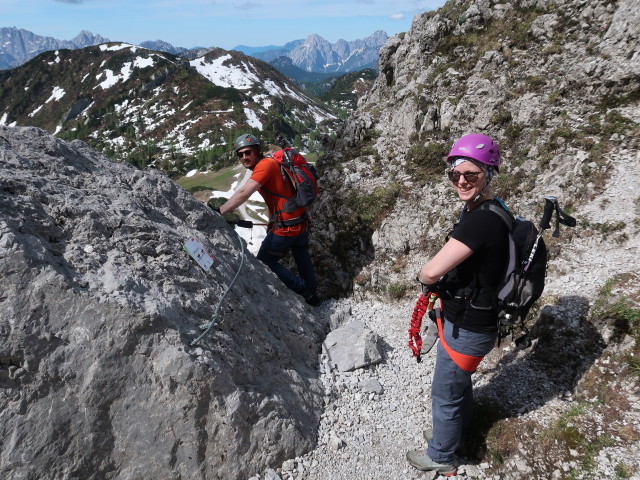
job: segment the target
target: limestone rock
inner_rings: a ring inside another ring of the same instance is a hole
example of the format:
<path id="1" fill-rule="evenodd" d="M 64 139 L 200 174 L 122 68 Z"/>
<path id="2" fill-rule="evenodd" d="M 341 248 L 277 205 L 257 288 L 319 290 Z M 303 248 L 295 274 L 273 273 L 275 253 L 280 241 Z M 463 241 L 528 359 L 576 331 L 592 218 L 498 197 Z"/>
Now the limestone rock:
<path id="1" fill-rule="evenodd" d="M 313 449 L 322 402 L 317 363 L 322 328 L 310 309 L 247 251 L 242 269 L 220 308 L 221 324 L 195 345 L 191 344 L 213 316 L 216 306 L 238 270 L 242 257 L 239 239 L 221 218 L 157 170 L 140 170 L 110 160 L 78 141 L 67 143 L 35 128 L 0 127 L 0 374 L 0 435 L 3 439 L 0 455 L 0 470 L 2 478 L 144 478 L 243 479 Z M 185 239 L 197 237 L 214 258 L 212 269 L 205 273 L 182 249 Z"/>
<path id="2" fill-rule="evenodd" d="M 382 355 L 379 336 L 370 330 L 363 322 L 358 320 L 341 327 L 329 333 L 323 344 L 323 350 L 331 362 L 342 372 L 346 372 L 382 361 Z"/>

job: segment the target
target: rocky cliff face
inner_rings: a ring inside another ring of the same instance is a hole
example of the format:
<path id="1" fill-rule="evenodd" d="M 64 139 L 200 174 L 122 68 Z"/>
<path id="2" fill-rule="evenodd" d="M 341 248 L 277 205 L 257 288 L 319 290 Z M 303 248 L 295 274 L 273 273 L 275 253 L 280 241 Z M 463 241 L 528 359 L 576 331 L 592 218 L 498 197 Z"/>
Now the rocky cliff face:
<path id="1" fill-rule="evenodd" d="M 320 218 L 315 239 L 327 265 L 325 289 L 339 295 L 353 290 L 359 298 L 382 293 L 401 297 L 405 291 L 415 292 L 413 280 L 420 265 L 440 246 L 444 235 L 461 207 L 446 181 L 444 158 L 454 140 L 466 132 L 486 133 L 496 139 L 503 150 L 504 164 L 493 190 L 518 214 L 538 221 L 544 195 L 554 195 L 577 217 L 582 227 L 554 245 L 552 260 L 558 257 L 561 242 L 592 242 L 595 235 L 607 248 L 638 249 L 638 194 L 630 192 L 631 223 L 617 217 L 616 204 L 602 204 L 601 215 L 594 217 L 588 205 L 610 188 L 612 167 L 636 162 L 640 136 L 640 47 L 637 36 L 640 26 L 640 2 L 636 0 L 603 1 L 593 0 L 559 1 L 529 0 L 501 3 L 490 0 L 452 0 L 439 10 L 416 16 L 409 33 L 391 38 L 380 52 L 380 75 L 339 134 L 334 153 L 322 161 L 324 191 L 328 192 L 315 208 Z M 612 243 L 605 233 L 616 223 L 620 240 Z M 600 286 L 607 278 L 594 279 Z"/>
<path id="2" fill-rule="evenodd" d="M 323 327 L 301 299 L 290 292 L 250 254 L 243 253 L 237 237 L 224 220 L 157 171 L 113 163 L 78 140 L 67 143 L 34 128 L 0 127 L 0 392 L 0 470 L 2 478 L 226 478 L 244 478 L 309 450 L 314 444 L 323 399 L 316 366 Z M 205 273 L 181 248 L 189 237 L 199 238 L 214 258 L 212 269 Z M 204 325 L 215 317 L 223 322 L 194 344 Z M 245 255 L 237 281 L 231 285 Z"/>
<path id="3" fill-rule="evenodd" d="M 316 223 L 313 239 L 322 269 L 325 291 L 347 297 L 340 302 L 356 304 L 353 314 L 382 336 L 388 346 L 379 368 L 362 371 L 362 377 L 374 376 L 385 389 L 380 401 L 362 395 L 354 378 L 345 376 L 321 423 L 321 446 L 297 464 L 304 466 L 317 459 L 325 469 L 304 478 L 321 479 L 327 470 L 336 478 L 392 478 L 421 476 L 407 467 L 404 455 L 409 448 L 424 447 L 421 430 L 431 424 L 429 393 L 434 351 L 418 369 L 407 360 L 406 333 L 419 290 L 414 279 L 421 265 L 439 248 L 462 207 L 444 176 L 444 158 L 455 138 L 474 130 L 493 136 L 502 147 L 505 162 L 494 182 L 495 191 L 517 214 L 539 221 L 543 194 L 555 195 L 578 221 L 577 228 L 561 230 L 559 239 L 546 234 L 550 257 L 545 293 L 528 319 L 533 346 L 519 351 L 508 338 L 484 360 L 473 380 L 478 429 L 464 438 L 477 443 L 468 461 L 462 453 L 457 478 L 491 479 L 574 478 L 637 478 L 639 443 L 640 276 L 637 269 L 640 240 L 640 193 L 634 181 L 640 174 L 640 43 L 640 3 L 636 0 L 604 1 L 449 1 L 443 8 L 416 17 L 409 33 L 389 39 L 380 56 L 381 75 L 338 136 L 334 153 L 321 161 L 323 195 L 314 207 Z"/>

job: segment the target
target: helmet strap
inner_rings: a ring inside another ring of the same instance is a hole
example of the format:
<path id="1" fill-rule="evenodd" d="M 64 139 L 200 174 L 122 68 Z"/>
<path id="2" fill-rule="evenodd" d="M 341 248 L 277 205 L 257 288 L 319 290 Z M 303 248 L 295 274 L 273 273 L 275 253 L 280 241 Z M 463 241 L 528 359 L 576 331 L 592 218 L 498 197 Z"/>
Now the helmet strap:
<path id="1" fill-rule="evenodd" d="M 473 204 L 482 198 L 488 193 L 490 186 L 491 181 L 493 177 L 493 170 L 491 166 L 481 166 L 479 165 L 485 173 L 486 183 L 482 190 L 480 191 L 478 195 L 468 202 L 467 202 L 466 206 Z"/>

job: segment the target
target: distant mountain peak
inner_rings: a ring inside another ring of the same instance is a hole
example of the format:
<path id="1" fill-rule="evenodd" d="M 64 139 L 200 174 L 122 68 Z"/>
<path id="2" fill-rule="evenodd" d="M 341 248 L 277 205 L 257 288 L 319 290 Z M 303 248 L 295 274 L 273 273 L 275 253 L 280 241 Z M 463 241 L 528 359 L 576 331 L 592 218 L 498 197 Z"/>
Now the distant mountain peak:
<path id="1" fill-rule="evenodd" d="M 165 41 L 159 39 L 152 41 L 145 41 L 140 43 L 140 46 L 152 50 L 170 53 L 176 55 L 183 52 L 188 49 L 181 47 L 176 47 L 169 43 Z"/>
<path id="2" fill-rule="evenodd" d="M 0 30 L 0 69 L 14 68 L 28 61 L 34 57 L 46 51 L 61 49 L 77 49 L 108 42 L 110 40 L 98 34 L 96 35 L 86 30 L 82 30 L 73 40 L 59 40 L 52 37 L 38 35 L 25 29 L 14 27 L 2 27 Z"/>
<path id="3" fill-rule="evenodd" d="M 236 46 L 237 50 L 268 62 L 273 62 L 277 57 L 286 56 L 291 58 L 294 65 L 308 72 L 327 73 L 344 73 L 361 70 L 365 68 L 376 68 L 379 50 L 386 42 L 389 37 L 383 30 L 378 30 L 364 39 L 349 41 L 340 38 L 334 45 L 318 34 L 314 33 L 309 35 L 306 39 L 289 42 L 282 47 L 276 47 L 270 50 L 265 47 L 253 47 L 245 50 Z"/>

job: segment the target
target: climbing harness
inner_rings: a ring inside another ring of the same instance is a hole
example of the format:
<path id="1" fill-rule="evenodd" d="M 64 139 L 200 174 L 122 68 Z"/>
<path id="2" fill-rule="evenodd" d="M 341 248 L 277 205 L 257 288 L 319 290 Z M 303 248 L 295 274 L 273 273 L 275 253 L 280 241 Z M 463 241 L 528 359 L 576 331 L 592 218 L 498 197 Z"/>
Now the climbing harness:
<path id="1" fill-rule="evenodd" d="M 427 311 L 436 318 L 431 317 L 437 323 L 438 337 L 443 347 L 458 367 L 467 372 L 473 373 L 484 357 L 480 357 L 467 355 L 454 351 L 446 342 L 444 338 L 441 308 L 435 303 L 439 300 L 442 305 L 442 301 L 439 297 L 438 293 L 428 291 L 420 295 L 413 312 L 410 324 L 408 345 L 419 364 L 421 361 L 421 353 L 423 342 L 420 334 L 422 319 Z"/>
<path id="2" fill-rule="evenodd" d="M 438 333 L 440 341 L 443 347 L 457 366 L 461 369 L 469 373 L 474 373 L 484 356 L 473 356 L 460 353 L 453 350 L 446 342 L 444 338 L 443 325 L 442 317 L 440 308 L 436 307 L 434 310 L 438 329 Z"/>
<path id="3" fill-rule="evenodd" d="M 220 315 L 220 310 L 226 296 L 236 281 L 243 267 L 245 255 L 244 248 L 244 243 L 238 233 L 234 231 L 238 238 L 241 249 L 240 264 L 234 277 L 220 298 L 215 308 L 213 316 L 209 322 L 199 327 L 205 331 L 190 343 L 192 346 L 201 340 L 215 326 L 222 324 L 225 320 Z M 185 244 L 184 248 L 198 263 L 205 271 L 209 270 L 210 264 L 207 260 L 205 264 L 209 264 L 208 268 L 205 268 L 199 259 L 204 258 L 209 255 L 193 237 Z M 192 247 L 196 247 L 195 251 Z M 196 256 L 200 253 L 200 257 Z"/>
<path id="4" fill-rule="evenodd" d="M 409 340 L 408 345 L 411 350 L 413 355 L 419 364 L 421 361 L 421 354 L 423 343 L 422 338 L 420 334 L 422 322 L 425 313 L 433 308 L 438 297 L 437 293 L 425 291 L 419 298 L 414 309 L 410 324 L 409 332 Z"/>

